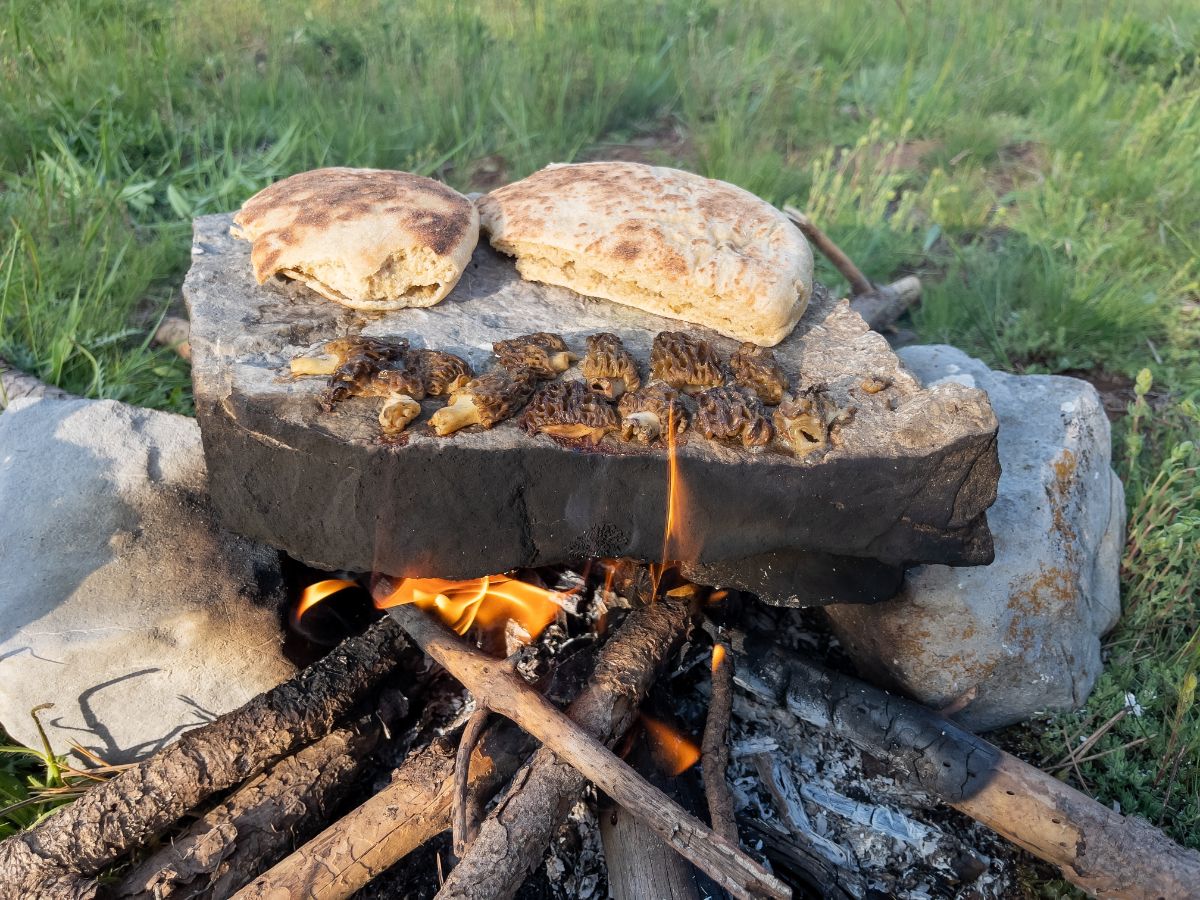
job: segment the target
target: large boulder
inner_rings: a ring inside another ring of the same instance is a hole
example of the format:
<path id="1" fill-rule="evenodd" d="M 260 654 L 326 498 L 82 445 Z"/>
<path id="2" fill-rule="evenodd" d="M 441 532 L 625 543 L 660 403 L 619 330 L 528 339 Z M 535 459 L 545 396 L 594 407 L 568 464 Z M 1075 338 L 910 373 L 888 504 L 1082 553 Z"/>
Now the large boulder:
<path id="1" fill-rule="evenodd" d="M 40 745 L 29 710 L 42 703 L 55 704 L 40 715 L 56 752 L 65 752 L 72 741 L 112 762 L 126 762 L 151 753 L 188 728 L 206 722 L 287 678 L 294 670 L 281 651 L 281 606 L 285 597 L 278 553 L 220 529 L 210 508 L 199 431 L 193 419 L 107 401 L 47 400 L 16 401 L 0 417 L 0 672 L 0 723 L 14 738 L 29 745 Z"/>
<path id="2" fill-rule="evenodd" d="M 911 569 L 897 598 L 872 607 L 832 606 L 826 609 L 836 633 L 862 673 L 935 707 L 959 709 L 954 717 L 969 728 L 985 730 L 1020 721 L 1039 711 L 1077 708 L 1087 698 L 1101 669 L 1100 636 L 1116 623 L 1120 610 L 1118 576 L 1125 517 L 1123 486 L 1110 467 L 1110 429 L 1100 398 L 1088 382 L 1059 376 L 1020 376 L 995 371 L 950 346 L 915 346 L 899 351 L 905 363 L 928 385 L 952 381 L 986 390 L 1000 423 L 999 450 L 1002 469 L 997 501 L 987 513 L 997 556 L 990 566 L 969 568 L 926 565 Z"/>

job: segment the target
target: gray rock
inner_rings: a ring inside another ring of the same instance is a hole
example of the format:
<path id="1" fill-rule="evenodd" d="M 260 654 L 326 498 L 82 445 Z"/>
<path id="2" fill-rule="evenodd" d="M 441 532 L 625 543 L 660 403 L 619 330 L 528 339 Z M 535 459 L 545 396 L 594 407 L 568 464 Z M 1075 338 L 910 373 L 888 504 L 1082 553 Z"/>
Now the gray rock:
<path id="1" fill-rule="evenodd" d="M 579 350 L 588 334 L 607 329 L 620 334 L 645 367 L 653 334 L 680 324 L 555 287 L 521 281 L 510 261 L 482 243 L 453 295 L 435 307 L 368 317 L 329 302 L 302 288 L 271 282 L 259 288 L 251 276 L 248 244 L 228 237 L 229 216 L 207 216 L 196 220 L 192 267 L 184 287 L 191 314 L 195 398 L 217 506 L 229 526 L 323 569 L 379 570 L 394 575 L 464 577 L 601 555 L 658 559 L 662 552 L 668 480 L 665 449 L 632 447 L 610 438 L 594 450 L 567 446 L 547 436 L 530 437 L 509 420 L 490 431 L 471 429 L 439 439 L 424 424 L 439 402 L 431 401 L 400 445 L 378 444 L 377 401 L 351 400 L 328 415 L 315 402 L 323 380 L 283 378 L 292 357 L 316 342 L 344 334 L 403 335 L 415 344 L 457 352 L 484 369 L 494 340 L 537 330 L 560 331 Z M 986 563 L 993 554 L 984 512 L 993 500 L 997 476 L 994 417 L 982 392 L 953 383 L 926 390 L 904 369 L 881 335 L 868 330 L 862 318 L 821 290 L 796 330 L 775 352 L 787 370 L 807 384 L 824 383 L 837 403 L 858 408 L 829 453 L 800 460 L 778 449 L 755 453 L 714 444 L 694 434 L 678 450 L 685 498 L 674 555 L 699 563 L 725 562 L 780 551 L 808 551 L 887 560 Z M 860 387 L 866 377 L 882 378 L 890 386 L 872 395 Z M 705 332 L 726 356 L 736 343 Z"/>
<path id="2" fill-rule="evenodd" d="M 996 559 L 990 566 L 967 569 L 928 564 L 908 571 L 903 591 L 894 599 L 870 608 L 835 606 L 826 608 L 835 631 L 863 673 L 937 708 L 962 706 L 954 718 L 972 729 L 984 730 L 1023 720 L 1038 711 L 1076 708 L 1085 701 L 1101 669 L 1099 637 L 1116 623 L 1120 611 L 1118 576 L 1125 521 L 1123 486 L 1110 467 L 1110 427 L 1097 392 L 1083 380 L 1054 376 L 1021 376 L 992 371 L 951 346 L 918 346 L 900 350 L 903 360 L 928 383 L 956 382 L 986 389 L 1000 422 L 999 444 L 1002 469 L 998 499 L 987 515 L 995 539 Z"/>
<path id="3" fill-rule="evenodd" d="M 209 720 L 287 678 L 294 669 L 281 653 L 280 604 L 285 600 L 278 554 L 218 528 L 206 494 L 206 477 L 198 427 L 190 418 L 103 401 L 17 400 L 0 417 L 0 631 L 0 721 L 14 738 L 40 747 L 29 712 L 36 704 L 55 704 L 40 715 L 56 751 L 65 752 L 71 740 L 113 762 L 125 762 L 153 752 L 187 728 Z"/>

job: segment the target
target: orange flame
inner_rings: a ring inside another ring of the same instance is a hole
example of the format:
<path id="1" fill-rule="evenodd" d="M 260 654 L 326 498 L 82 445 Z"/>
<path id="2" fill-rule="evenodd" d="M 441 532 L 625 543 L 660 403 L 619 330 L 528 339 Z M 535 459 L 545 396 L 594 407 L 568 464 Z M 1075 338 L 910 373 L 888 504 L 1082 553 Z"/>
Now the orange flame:
<path id="1" fill-rule="evenodd" d="M 667 442 L 668 450 L 668 496 L 661 562 L 665 566 L 668 561 L 679 558 L 679 554 L 672 555 L 673 548 L 677 550 L 679 521 L 682 501 L 677 458 L 676 431 L 674 420 L 674 404 L 668 406 Z"/>
<path id="2" fill-rule="evenodd" d="M 475 624 L 485 630 L 502 628 L 508 620 L 516 621 L 533 640 L 556 618 L 560 608 L 553 600 L 554 592 L 501 574 L 462 581 L 453 581 L 435 578 L 407 578 L 399 581 L 390 595 L 375 601 L 379 609 L 408 604 L 413 604 L 437 617 L 459 635 L 465 635 Z"/>
<path id="3" fill-rule="evenodd" d="M 693 741 L 667 724 L 642 713 L 640 718 L 651 744 L 652 754 L 657 765 L 669 775 L 678 776 L 690 768 L 700 759 L 701 750 Z"/>
<path id="4" fill-rule="evenodd" d="M 328 597 L 347 588 L 356 586 L 356 582 L 342 579 L 328 579 L 313 583 L 305 588 L 293 613 L 293 620 L 297 623 L 307 611 Z"/>
<path id="5" fill-rule="evenodd" d="M 721 642 L 713 645 L 712 662 L 712 671 L 715 673 L 720 667 L 725 658 L 726 653 L 725 646 Z"/>

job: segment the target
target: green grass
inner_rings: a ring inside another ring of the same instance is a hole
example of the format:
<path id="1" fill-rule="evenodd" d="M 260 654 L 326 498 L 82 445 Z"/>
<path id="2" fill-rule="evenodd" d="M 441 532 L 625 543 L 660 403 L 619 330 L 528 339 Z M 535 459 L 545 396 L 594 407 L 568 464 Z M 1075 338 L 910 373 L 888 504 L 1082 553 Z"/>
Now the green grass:
<path id="1" fill-rule="evenodd" d="M 929 287 L 912 323 L 924 339 L 950 341 L 996 365 L 1027 372 L 1097 368 L 1129 377 L 1148 367 L 1156 388 L 1115 431 L 1132 514 L 1123 579 L 1126 615 L 1108 644 L 1109 668 L 1085 710 L 1029 729 L 1024 738 L 1048 764 L 1115 715 L 1132 692 L 1144 715 L 1123 717 L 1098 740 L 1096 752 L 1147 739 L 1065 773 L 1106 801 L 1157 820 L 1183 841 L 1200 845 L 1200 717 L 1191 700 L 1200 642 L 1196 602 L 1200 556 L 1195 451 L 1183 442 L 1198 429 L 1200 318 L 1200 7 L 1188 0 L 1136 3 L 1019 0 L 967 7 L 952 2 L 749 2 L 725 6 L 703 0 L 552 0 L 446 4 L 435 0 L 249 3 L 11 0 L 0 23 L 0 355 L 71 391 L 186 412 L 190 407 L 186 366 L 148 341 L 154 322 L 178 297 L 194 214 L 233 209 L 250 193 L 282 175 L 323 164 L 396 167 L 427 173 L 468 189 L 485 159 L 509 178 L 671 126 L 685 137 L 646 151 L 652 158 L 734 181 L 779 204 L 790 202 L 809 211 L 877 280 L 917 271 Z"/>

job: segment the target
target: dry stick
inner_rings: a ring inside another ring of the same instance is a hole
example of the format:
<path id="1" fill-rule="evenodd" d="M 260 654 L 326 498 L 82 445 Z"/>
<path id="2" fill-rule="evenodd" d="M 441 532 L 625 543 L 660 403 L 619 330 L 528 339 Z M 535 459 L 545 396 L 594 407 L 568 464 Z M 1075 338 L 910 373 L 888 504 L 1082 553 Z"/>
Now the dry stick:
<path id="1" fill-rule="evenodd" d="M 395 772 L 388 786 L 246 886 L 233 900 L 346 900 L 404 857 L 450 827 L 457 740 L 448 735 L 409 757 Z M 470 768 L 472 790 L 487 796 L 512 776 L 526 754 L 529 740 L 508 722 L 490 728 L 476 748 Z"/>
<path id="2" fill-rule="evenodd" d="M 16 368 L 0 357 L 0 411 L 5 410 L 12 401 L 22 398 L 77 399 L 75 395 L 56 387 L 46 384 L 34 376 L 27 374 Z"/>
<path id="3" fill-rule="evenodd" d="M 119 885 L 114 893 L 119 898 L 146 897 L 162 900 L 177 896 L 227 898 L 252 879 L 255 873 L 286 854 L 298 832 L 323 819 L 349 788 L 378 739 L 381 730 L 376 720 L 368 720 L 359 728 L 338 729 L 242 785 L 224 801 L 137 866 Z"/>
<path id="4" fill-rule="evenodd" d="M 850 284 L 852 295 L 865 295 L 875 291 L 875 286 L 837 245 L 814 223 L 802 211 L 790 206 L 786 206 L 782 209 L 789 219 Z"/>
<path id="5" fill-rule="evenodd" d="M 783 705 L 798 718 L 844 737 L 869 754 L 890 764 L 894 772 L 1042 859 L 1057 865 L 1070 881 L 1096 896 L 1110 898 L 1200 898 L 1200 853 L 1181 847 L 1144 820 L 1124 817 L 1038 769 L 1023 762 L 918 703 L 891 694 L 850 677 L 801 660 L 783 658 L 778 651 L 753 648 L 739 660 L 738 683 L 757 695 Z"/>
<path id="6" fill-rule="evenodd" d="M 640 817 L 684 856 L 737 898 L 759 896 L 790 897 L 789 889 L 733 844 L 713 832 L 648 783 L 605 746 L 582 729 L 501 662 L 474 649 L 422 611 L 411 606 L 397 606 L 389 611 L 423 650 L 469 689 L 480 703 L 517 723 L 631 812 Z M 498 896 L 470 891 L 460 896 Z"/>
<path id="7" fill-rule="evenodd" d="M 585 778 L 547 747 L 541 748 L 514 779 L 512 787 L 483 824 L 475 842 L 453 870 L 443 890 L 444 896 L 510 897 L 539 863 L 555 830 L 588 785 Z M 687 633 L 693 615 L 687 606 L 679 602 L 664 602 L 632 612 L 602 649 L 587 685 L 566 711 L 571 720 L 602 741 L 611 742 L 622 736 L 635 719 L 638 706 Z"/>
<path id="8" fill-rule="evenodd" d="M 920 298 L 922 290 L 921 281 L 916 276 L 907 276 L 887 285 L 876 285 L 868 279 L 839 247 L 803 213 L 791 206 L 785 206 L 784 211 L 787 216 L 848 281 L 851 287 L 850 307 L 863 318 L 871 329 L 879 331 L 891 325 Z"/>
<path id="9" fill-rule="evenodd" d="M 188 732 L 165 750 L 95 787 L 33 829 L 0 842 L 0 900 L 53 896 L 42 887 L 43 880 L 69 881 L 72 876 L 91 876 L 164 830 L 214 794 L 244 782 L 276 760 L 329 732 L 333 724 L 395 667 L 406 642 L 396 623 L 384 618 L 361 636 L 350 638 L 300 674 L 206 726 Z M 90 896 L 80 885 L 64 884 L 62 896 Z"/>
<path id="10" fill-rule="evenodd" d="M 456 757 L 454 778 L 455 784 L 453 813 L 452 844 L 454 856 L 461 858 L 478 833 L 480 813 L 479 804 L 472 801 L 469 776 L 471 756 L 487 725 L 490 711 L 482 707 L 474 712 L 468 720 L 462 734 Z"/>
<path id="11" fill-rule="evenodd" d="M 729 758 L 728 734 L 732 703 L 732 658 L 724 644 L 715 643 L 713 650 L 711 694 L 701 746 L 702 770 L 712 829 L 736 845 L 738 839 L 733 800 L 727 777 Z"/>

